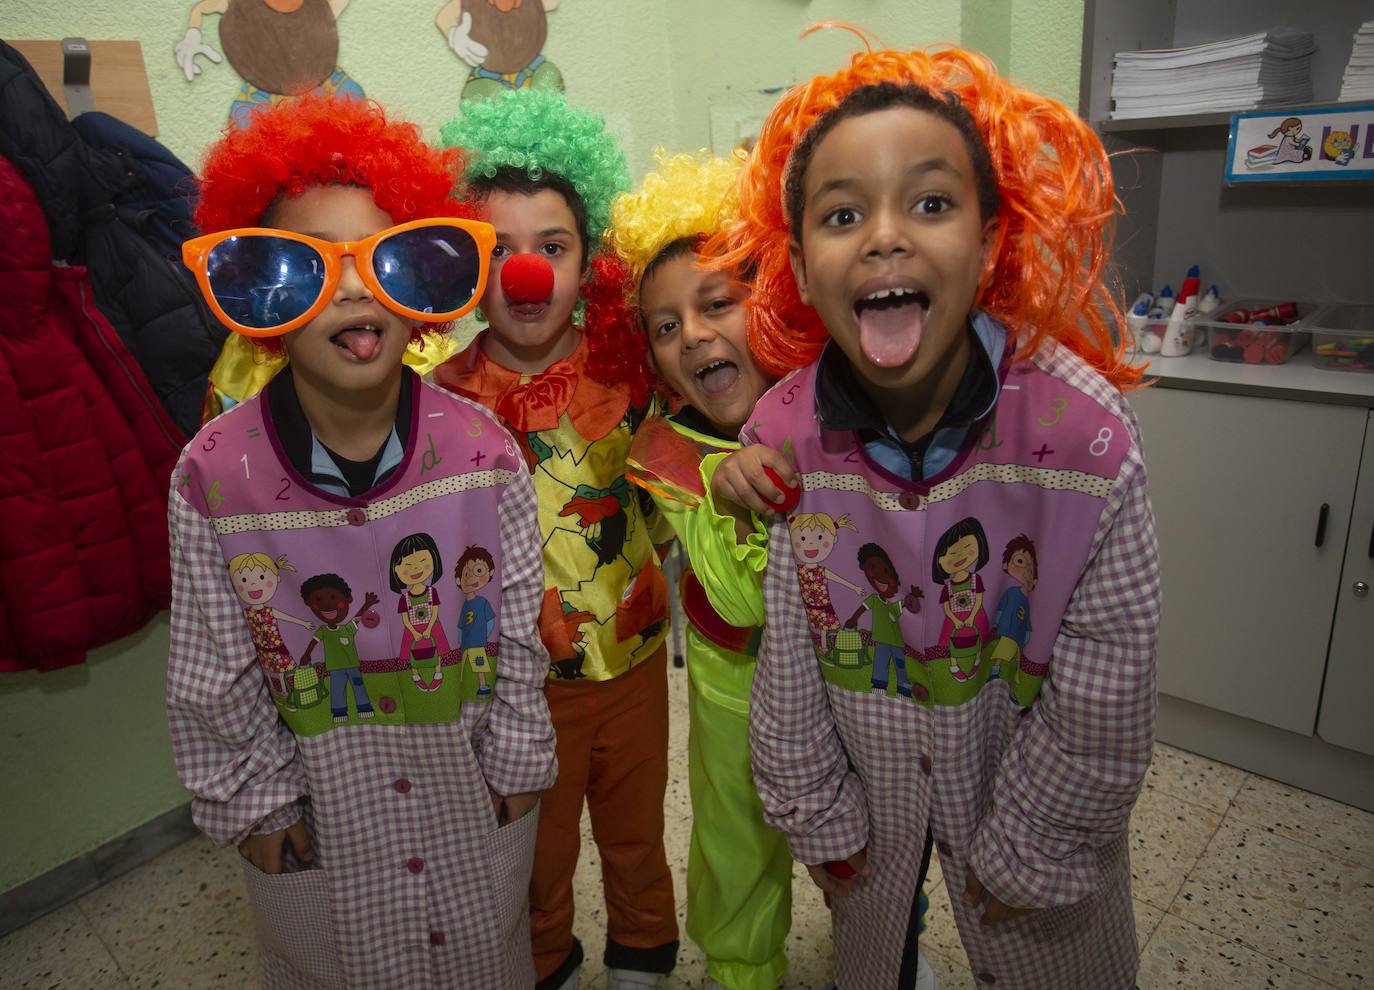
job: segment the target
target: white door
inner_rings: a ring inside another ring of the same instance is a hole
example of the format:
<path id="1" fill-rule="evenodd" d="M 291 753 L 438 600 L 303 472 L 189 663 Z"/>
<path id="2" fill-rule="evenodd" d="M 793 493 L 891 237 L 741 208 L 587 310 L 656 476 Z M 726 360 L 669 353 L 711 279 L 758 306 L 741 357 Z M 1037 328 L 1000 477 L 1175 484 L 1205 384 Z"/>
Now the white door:
<path id="1" fill-rule="evenodd" d="M 1160 692 L 1310 736 L 1314 731 L 1367 413 L 1367 409 L 1158 387 L 1130 394 L 1140 419 L 1160 544 L 1164 603 L 1158 655 Z"/>
<path id="2" fill-rule="evenodd" d="M 1343 574 L 1339 584 L 1335 619 L 1317 733 L 1328 742 L 1374 755 L 1374 710 L 1371 706 L 1371 689 L 1374 685 L 1374 417 L 1372 413 L 1366 437 L 1346 550 Z"/>

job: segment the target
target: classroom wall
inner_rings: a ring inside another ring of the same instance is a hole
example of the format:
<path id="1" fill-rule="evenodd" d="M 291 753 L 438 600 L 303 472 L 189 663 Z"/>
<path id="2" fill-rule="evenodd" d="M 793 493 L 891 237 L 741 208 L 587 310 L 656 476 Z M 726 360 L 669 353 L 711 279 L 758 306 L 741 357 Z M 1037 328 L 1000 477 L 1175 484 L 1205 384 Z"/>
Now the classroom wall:
<path id="1" fill-rule="evenodd" d="M 648 166 L 655 143 L 677 148 L 734 146 L 739 128 L 765 115 L 779 88 L 840 64 L 859 42 L 835 30 L 798 41 L 805 26 L 826 19 L 854 21 L 894 47 L 958 41 L 986 51 L 1012 78 L 1076 105 L 1083 11 L 1079 0 L 564 0 L 551 16 L 545 55 L 561 68 L 573 101 L 604 113 L 623 140 L 636 176 Z M 96 653 L 87 665 L 54 674 L 0 677 L 0 834 L 0 893 L 102 844 L 186 800 L 172 769 L 161 695 L 166 651 L 165 621 Z M 172 54 L 185 29 L 192 0 L 89 0 L 61 5 L 42 0 L 4 0 L 0 5 L 0 38 L 138 39 L 142 45 L 163 143 L 192 165 L 221 128 L 240 81 L 226 63 L 206 65 L 194 82 L 186 81 Z M 423 124 L 430 137 L 456 109 L 466 71 L 432 22 L 442 2 L 353 0 L 339 18 L 340 64 L 375 98 Z M 219 50 L 215 16 L 206 18 L 204 39 Z"/>

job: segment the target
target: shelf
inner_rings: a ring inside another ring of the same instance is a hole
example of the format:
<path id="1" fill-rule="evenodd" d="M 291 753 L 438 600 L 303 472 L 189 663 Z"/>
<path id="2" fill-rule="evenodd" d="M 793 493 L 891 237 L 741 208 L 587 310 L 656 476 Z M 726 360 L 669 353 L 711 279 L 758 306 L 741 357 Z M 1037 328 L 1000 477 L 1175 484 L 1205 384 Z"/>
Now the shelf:
<path id="1" fill-rule="evenodd" d="M 1266 366 L 1216 361 L 1200 351 L 1186 357 L 1164 358 L 1154 354 L 1145 370 L 1144 379 L 1158 378 L 1161 386 L 1218 392 L 1282 398 L 1339 405 L 1356 405 L 1374 409 L 1374 373 L 1355 372 L 1321 369 L 1311 365 L 1311 350 L 1303 350 L 1287 364 Z"/>
<path id="2" fill-rule="evenodd" d="M 1246 111 L 1237 110 L 1212 112 L 1195 114 L 1123 119 L 1107 119 L 1096 121 L 1095 126 L 1101 133 L 1115 133 L 1224 126 L 1228 126 L 1234 113 Z"/>
<path id="3" fill-rule="evenodd" d="M 1177 115 L 1122 119 L 1107 118 L 1095 121 L 1094 125 L 1101 133 L 1116 133 L 1228 126 L 1233 115 L 1240 113 L 1292 114 L 1368 104 L 1374 100 L 1361 99 L 1352 101 L 1336 102 L 1312 102 L 1300 104 Z"/>

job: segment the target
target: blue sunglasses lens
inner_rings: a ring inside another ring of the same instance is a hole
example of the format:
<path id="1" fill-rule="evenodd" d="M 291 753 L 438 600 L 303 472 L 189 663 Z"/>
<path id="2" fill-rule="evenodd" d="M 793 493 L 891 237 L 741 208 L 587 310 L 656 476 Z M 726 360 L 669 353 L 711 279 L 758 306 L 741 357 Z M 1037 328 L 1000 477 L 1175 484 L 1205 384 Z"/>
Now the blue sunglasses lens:
<path id="1" fill-rule="evenodd" d="M 326 277 L 324 260 L 314 248 L 295 240 L 267 235 L 248 235 L 228 238 L 212 247 L 207 262 L 209 284 L 215 300 L 229 317 L 242 326 L 257 329 L 269 329 L 282 326 L 301 316 L 319 299 Z"/>
<path id="2" fill-rule="evenodd" d="M 472 235 L 462 228 L 440 225 L 409 229 L 386 238 L 376 245 L 372 259 L 373 273 L 384 292 L 397 304 L 420 313 L 447 314 L 460 310 L 472 300 L 476 292 L 481 268 L 481 259 L 478 246 Z"/>

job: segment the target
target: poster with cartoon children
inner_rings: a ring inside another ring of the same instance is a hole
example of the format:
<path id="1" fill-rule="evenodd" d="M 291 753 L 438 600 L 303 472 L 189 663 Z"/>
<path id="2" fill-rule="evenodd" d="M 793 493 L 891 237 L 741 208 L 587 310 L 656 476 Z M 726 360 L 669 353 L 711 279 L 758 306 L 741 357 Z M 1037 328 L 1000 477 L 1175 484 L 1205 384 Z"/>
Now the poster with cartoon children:
<path id="1" fill-rule="evenodd" d="M 290 688 L 285 676 L 296 667 L 296 662 L 283 640 L 279 622 L 286 621 L 310 630 L 311 623 L 271 605 L 280 583 L 282 571 L 295 571 L 284 555 L 276 557 L 260 552 L 249 552 L 236 555 L 229 560 L 227 567 L 232 586 L 242 604 L 259 663 L 265 672 L 272 694 L 289 708 Z"/>
<path id="2" fill-rule="evenodd" d="M 347 617 L 353 600 L 351 588 L 338 574 L 326 573 L 309 578 L 301 585 L 300 596 L 322 624 L 315 629 L 301 662 L 303 667 L 309 664 L 316 645 L 322 645 L 329 687 L 332 715 L 336 723 L 347 722 L 349 718 L 348 695 L 351 690 L 358 719 L 373 718 L 373 706 L 364 683 L 357 646 L 358 620 L 379 602 L 378 594 L 368 592 L 353 619 Z"/>
<path id="3" fill-rule="evenodd" d="M 1304 108 L 1299 116 L 1273 111 L 1238 113 L 1232 116 L 1224 179 L 1229 183 L 1328 181 L 1367 181 L 1374 178 L 1374 103 L 1358 104 L 1351 103 L 1327 108 Z"/>
<path id="4" fill-rule="evenodd" d="M 479 593 L 493 578 L 495 563 L 489 551 L 482 547 L 473 545 L 466 548 L 455 566 L 454 579 L 465 598 L 461 611 L 459 635 L 462 662 L 469 665 L 478 678 L 477 699 L 489 699 L 493 693 L 489 678 L 494 676 L 488 650 L 496 619 L 494 607 Z"/>
<path id="5" fill-rule="evenodd" d="M 396 544 L 390 556 L 390 586 L 399 596 L 397 610 L 404 626 L 399 655 L 410 667 L 412 679 L 419 690 L 429 692 L 437 691 L 443 679 L 442 662 L 450 650 L 439 616 L 440 599 L 433 583 L 436 575 L 443 573 L 441 557 L 435 540 L 427 533 L 415 533 L 405 537 Z"/>
<path id="6" fill-rule="evenodd" d="M 913 697 L 906 667 L 906 649 L 900 626 L 901 613 L 904 609 L 912 614 L 919 614 L 922 591 L 913 585 L 900 601 L 895 597 L 901 586 L 896 568 L 887 552 L 874 542 L 864 543 L 858 551 L 858 564 L 875 592 L 866 597 L 845 624 L 845 628 L 854 628 L 865 610 L 871 614 L 871 637 L 873 652 L 871 684 L 873 690 L 886 693 L 891 669 L 895 667 L 897 693 L 908 698 Z"/>
<path id="7" fill-rule="evenodd" d="M 975 517 L 966 517 L 953 525 L 939 538 L 933 555 L 932 568 L 933 581 L 942 586 L 940 601 L 945 617 L 939 639 L 939 646 L 948 650 L 951 674 L 958 682 L 968 680 L 978 673 L 980 647 L 988 640 L 989 630 L 987 615 L 984 610 L 984 585 L 978 573 L 989 560 L 989 547 L 983 528 Z"/>
<path id="8" fill-rule="evenodd" d="M 864 595 L 862 588 L 823 565 L 834 551 L 840 529 L 859 532 L 846 513 L 836 519 L 823 512 L 797 514 L 789 519 L 790 536 L 802 595 L 810 625 L 819 635 L 818 656 L 825 661 L 831 650 L 830 635 L 839 633 L 841 625 L 830 596 L 829 581 L 833 581 L 847 588 L 862 599 Z"/>

